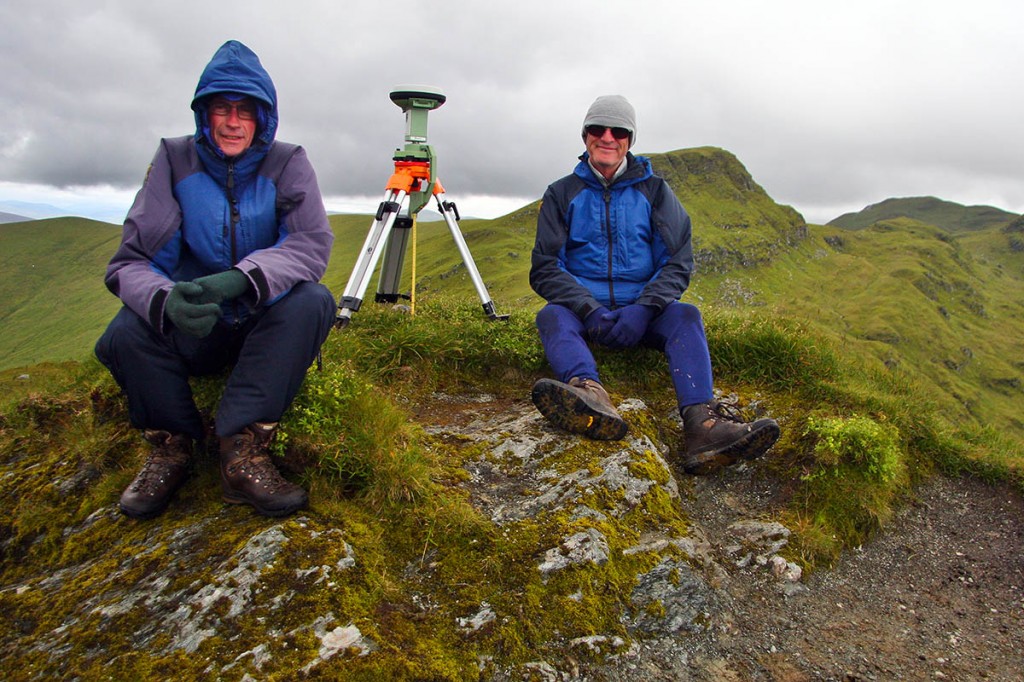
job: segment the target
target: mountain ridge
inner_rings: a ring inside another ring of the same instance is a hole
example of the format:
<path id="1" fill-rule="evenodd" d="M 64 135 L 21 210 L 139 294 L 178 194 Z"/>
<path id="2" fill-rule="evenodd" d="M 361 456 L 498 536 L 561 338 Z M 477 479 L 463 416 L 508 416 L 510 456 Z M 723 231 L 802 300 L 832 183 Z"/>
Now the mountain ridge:
<path id="1" fill-rule="evenodd" d="M 910 218 L 934 225 L 952 233 L 970 232 L 992 227 L 1002 226 L 1018 217 L 1018 215 L 992 206 L 980 205 L 968 206 L 930 196 L 917 197 L 890 198 L 868 206 L 857 212 L 846 213 L 831 220 L 828 224 L 846 229 L 855 230 L 863 229 L 879 221 L 903 217 Z"/>

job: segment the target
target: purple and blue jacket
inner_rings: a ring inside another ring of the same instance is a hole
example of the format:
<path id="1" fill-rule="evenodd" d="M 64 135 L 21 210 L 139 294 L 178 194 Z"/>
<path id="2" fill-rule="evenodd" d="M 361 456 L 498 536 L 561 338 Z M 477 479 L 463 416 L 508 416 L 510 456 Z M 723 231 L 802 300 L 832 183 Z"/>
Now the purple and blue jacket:
<path id="1" fill-rule="evenodd" d="M 319 281 L 326 270 L 333 238 L 314 171 L 302 147 L 274 141 L 278 121 L 276 89 L 254 53 L 237 41 L 229 41 L 216 53 L 202 75 L 192 103 L 197 126 L 195 135 L 161 140 L 143 184 L 125 220 L 121 244 L 108 266 L 105 281 L 108 288 L 157 331 L 165 332 L 164 301 L 175 283 L 235 268 L 245 274 L 251 283 L 250 293 L 224 305 L 225 321 L 232 324 L 247 318 L 250 309 L 271 305 L 300 281 Z M 260 103 L 258 123 L 252 146 L 237 157 L 226 158 L 210 139 L 206 107 L 211 95 L 224 92 L 248 95 Z"/>

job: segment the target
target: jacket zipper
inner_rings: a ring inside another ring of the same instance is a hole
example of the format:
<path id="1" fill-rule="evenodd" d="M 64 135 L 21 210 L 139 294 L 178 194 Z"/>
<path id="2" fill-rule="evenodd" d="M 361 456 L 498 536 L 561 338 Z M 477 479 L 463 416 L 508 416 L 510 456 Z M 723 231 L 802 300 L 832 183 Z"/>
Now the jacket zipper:
<path id="1" fill-rule="evenodd" d="M 234 192 L 235 186 L 234 174 L 235 170 L 233 161 L 228 161 L 227 168 L 226 193 L 229 201 L 231 214 L 231 223 L 228 236 L 230 248 L 231 268 L 237 261 L 237 231 L 240 220 L 240 213 L 237 199 Z M 240 323 L 240 318 L 237 300 L 232 302 L 233 322 L 233 326 L 238 327 Z"/>
<path id="2" fill-rule="evenodd" d="M 614 289 L 613 274 L 613 254 L 614 250 L 613 235 L 610 215 L 611 193 L 609 189 L 605 187 L 603 195 L 605 206 L 605 226 L 608 243 L 608 281 L 610 306 L 613 310 L 616 307 Z"/>

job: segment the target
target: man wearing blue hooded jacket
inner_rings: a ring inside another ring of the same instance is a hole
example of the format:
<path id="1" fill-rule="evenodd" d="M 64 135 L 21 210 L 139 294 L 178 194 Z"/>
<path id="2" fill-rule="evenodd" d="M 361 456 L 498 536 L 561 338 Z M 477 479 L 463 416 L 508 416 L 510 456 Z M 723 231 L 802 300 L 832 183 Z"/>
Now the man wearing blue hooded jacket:
<path id="1" fill-rule="evenodd" d="M 632 105 L 620 95 L 598 97 L 585 116 L 582 133 L 586 149 L 573 173 L 548 186 L 541 205 L 530 275 L 531 286 L 548 304 L 537 314 L 537 325 L 545 353 L 557 379 L 540 379 L 533 387 L 532 398 L 539 411 L 557 427 L 596 439 L 618 440 L 629 431 L 600 381 L 590 343 L 616 348 L 647 346 L 665 352 L 684 427 L 685 450 L 680 454 L 684 471 L 703 475 L 741 459 L 759 458 L 777 440 L 780 430 L 772 418 L 745 423 L 714 399 L 710 356 L 699 309 L 678 300 L 688 287 L 693 268 L 690 218 L 665 181 L 653 173 L 649 160 L 628 151 L 636 139 L 636 116 Z"/>
<path id="2" fill-rule="evenodd" d="M 152 448 L 141 470 L 120 498 L 120 510 L 129 517 L 144 519 L 160 514 L 187 476 L 193 451 L 204 439 L 204 426 L 190 390 L 189 377 L 231 368 L 213 424 L 219 445 L 222 494 L 226 502 L 252 505 L 260 515 L 287 516 L 307 503 L 306 490 L 284 478 L 270 459 L 269 446 L 278 421 L 294 397 L 333 324 L 336 306 L 331 292 L 319 282 L 326 269 L 333 239 L 314 171 L 302 147 L 274 141 L 279 119 L 275 86 L 254 52 L 235 40 L 219 48 L 200 77 L 192 102 L 196 123 L 195 135 L 162 140 L 124 225 L 121 244 L 108 266 L 105 285 L 125 303 L 96 345 L 96 353 L 126 393 L 131 424 L 140 429 Z"/>

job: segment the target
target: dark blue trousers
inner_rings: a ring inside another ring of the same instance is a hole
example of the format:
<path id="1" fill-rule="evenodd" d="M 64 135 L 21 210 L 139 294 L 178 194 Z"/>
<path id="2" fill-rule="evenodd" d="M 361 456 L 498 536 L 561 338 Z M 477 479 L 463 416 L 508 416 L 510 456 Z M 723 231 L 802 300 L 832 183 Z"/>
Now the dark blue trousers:
<path id="1" fill-rule="evenodd" d="M 673 302 L 651 321 L 638 345 L 662 351 L 667 359 L 674 389 L 680 407 L 710 401 L 713 397 L 713 379 L 709 352 L 701 316 L 697 307 L 679 302 Z M 600 381 L 595 360 L 587 341 L 594 343 L 589 337 L 582 320 L 567 307 L 549 303 L 538 312 L 536 322 L 547 359 L 559 381 L 568 382 L 573 376 Z"/>
<path id="2" fill-rule="evenodd" d="M 262 308 L 237 328 L 219 322 L 207 337 L 199 339 L 175 329 L 163 336 L 126 306 L 119 311 L 95 346 L 96 355 L 126 393 L 131 424 L 138 428 L 163 430 L 200 440 L 204 437 L 202 421 L 191 392 L 188 377 L 215 374 L 232 365 L 216 414 L 215 429 L 217 436 L 232 436 L 252 422 L 277 422 L 296 395 L 309 368 L 335 321 L 336 305 L 330 290 L 318 283 L 303 282 L 269 307 Z"/>

